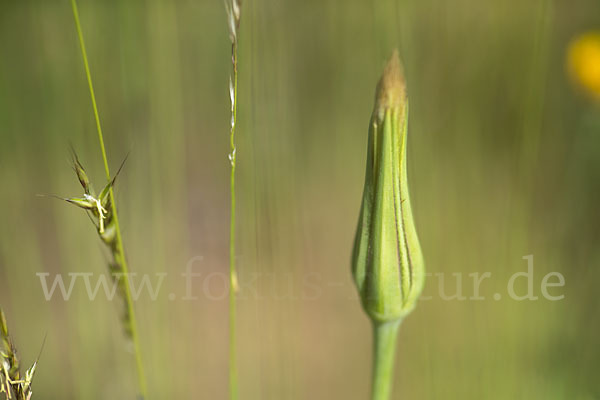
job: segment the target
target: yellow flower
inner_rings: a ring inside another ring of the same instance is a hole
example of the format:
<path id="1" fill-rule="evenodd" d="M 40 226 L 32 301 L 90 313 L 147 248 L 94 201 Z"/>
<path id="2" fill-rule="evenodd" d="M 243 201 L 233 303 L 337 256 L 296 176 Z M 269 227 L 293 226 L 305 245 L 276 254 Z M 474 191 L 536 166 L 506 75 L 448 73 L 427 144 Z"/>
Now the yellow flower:
<path id="1" fill-rule="evenodd" d="M 573 39 L 569 45 L 567 57 L 568 69 L 569 74 L 572 80 L 589 94 L 600 101 L 600 31 L 591 31 L 580 35 Z"/>

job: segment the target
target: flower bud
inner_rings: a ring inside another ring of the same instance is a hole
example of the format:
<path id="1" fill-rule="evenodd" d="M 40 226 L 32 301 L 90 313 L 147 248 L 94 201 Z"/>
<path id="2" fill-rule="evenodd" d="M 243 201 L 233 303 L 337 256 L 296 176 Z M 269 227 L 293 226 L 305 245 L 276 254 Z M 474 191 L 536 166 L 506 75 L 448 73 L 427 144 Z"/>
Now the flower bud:
<path id="1" fill-rule="evenodd" d="M 394 52 L 377 86 L 374 108 L 370 124 L 366 173 L 362 204 L 353 252 L 352 271 L 365 311 L 376 323 L 400 320 L 412 310 L 423 287 L 425 275 L 423 258 L 412 215 L 407 179 L 406 158 L 408 105 L 405 82 L 398 54 Z"/>

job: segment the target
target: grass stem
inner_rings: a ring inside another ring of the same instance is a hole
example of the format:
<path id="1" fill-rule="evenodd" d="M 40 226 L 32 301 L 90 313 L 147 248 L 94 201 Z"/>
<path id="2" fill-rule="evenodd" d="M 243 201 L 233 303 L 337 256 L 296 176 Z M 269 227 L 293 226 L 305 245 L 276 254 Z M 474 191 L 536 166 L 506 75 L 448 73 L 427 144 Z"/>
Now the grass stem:
<path id="1" fill-rule="evenodd" d="M 229 384 L 230 400 L 236 400 L 238 396 L 237 359 L 236 344 L 236 304 L 237 276 L 235 258 L 236 253 L 235 238 L 236 219 L 235 221 L 236 209 L 235 180 L 236 160 L 235 130 L 237 119 L 237 82 L 238 78 L 237 67 L 237 40 L 232 43 L 232 61 L 233 65 L 232 78 L 232 108 L 232 120 L 230 134 L 230 159 L 231 163 L 230 180 L 230 193 L 231 197 L 230 202 L 231 206 L 230 215 L 230 252 L 229 256 L 230 266 L 229 316 L 230 319 L 229 324 L 229 350 L 230 354 L 229 367 Z"/>
<path id="2" fill-rule="evenodd" d="M 128 329 L 131 333 L 131 337 L 133 342 L 137 370 L 139 393 L 143 400 L 147 397 L 146 380 L 142 361 L 136 320 L 128 275 L 128 267 L 125 255 L 113 189 L 111 185 L 109 194 L 113 217 L 116 229 L 116 261 L 121 264 L 123 271 L 123 275 L 126 307 L 130 317 L 128 321 L 129 326 Z M 101 152 L 103 160 L 107 181 L 110 182 L 111 177 L 104 142 L 100 119 L 93 86 L 80 20 L 76 0 L 71 0 L 71 4 L 79 41 L 93 109 Z"/>

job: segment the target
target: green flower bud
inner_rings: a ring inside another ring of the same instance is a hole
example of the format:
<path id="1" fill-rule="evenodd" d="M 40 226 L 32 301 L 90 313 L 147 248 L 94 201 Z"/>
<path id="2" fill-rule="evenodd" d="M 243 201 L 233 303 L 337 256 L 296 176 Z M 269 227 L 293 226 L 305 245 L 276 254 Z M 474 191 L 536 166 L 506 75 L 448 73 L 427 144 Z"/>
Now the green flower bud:
<path id="1" fill-rule="evenodd" d="M 355 239 L 352 264 L 353 274 L 365 311 L 376 322 L 399 321 L 412 310 L 423 287 L 425 275 L 424 262 L 413 219 L 408 189 L 406 159 L 408 104 L 405 82 L 398 54 L 394 52 L 377 86 L 374 108 L 370 124 L 366 173 L 362 205 Z"/>

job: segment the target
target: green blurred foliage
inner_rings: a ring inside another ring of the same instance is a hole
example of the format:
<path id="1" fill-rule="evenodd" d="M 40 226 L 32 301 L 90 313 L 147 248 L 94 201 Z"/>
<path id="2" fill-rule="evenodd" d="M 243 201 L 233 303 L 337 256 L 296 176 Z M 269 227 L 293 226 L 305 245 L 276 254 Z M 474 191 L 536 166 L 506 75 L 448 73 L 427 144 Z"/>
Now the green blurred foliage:
<path id="1" fill-rule="evenodd" d="M 600 394 L 599 302 L 597 296 L 600 229 L 600 108 L 573 90 L 564 71 L 566 46 L 573 36 L 600 25 L 600 6 L 596 0 L 476 1 L 472 0 L 280 1 L 249 0 L 244 3 L 241 29 L 238 144 L 239 268 L 241 284 L 239 318 L 240 390 L 246 399 L 366 399 L 369 392 L 371 330 L 352 286 L 349 261 L 362 190 L 367 132 L 376 81 L 393 46 L 399 46 L 405 65 L 410 98 L 409 175 L 413 207 L 429 273 L 445 273 L 445 293 L 455 293 L 453 273 L 462 273 L 464 295 L 472 296 L 470 272 L 492 272 L 480 289 L 486 300 L 442 300 L 438 294 L 439 277 L 429 277 L 424 294 L 434 298 L 422 301 L 401 329 L 394 398 L 429 399 L 596 399 Z M 132 153 L 115 187 L 130 266 L 135 273 L 168 273 L 157 301 L 144 299 L 136 303 L 152 398 L 225 398 L 227 385 L 227 306 L 222 277 L 227 270 L 228 204 L 229 45 L 224 9 L 220 1 L 81 1 L 79 5 L 111 167 L 115 170 L 128 152 Z M 102 186 L 103 173 L 91 108 L 69 2 L 21 0 L 0 2 L 0 304 L 5 310 L 24 365 L 32 364 L 47 334 L 34 386 L 35 399 L 77 399 L 134 398 L 134 364 L 118 319 L 118 306 L 100 297 L 90 302 L 79 285 L 70 301 L 44 299 L 37 273 L 106 272 L 107 257 L 90 223 L 80 210 L 35 194 L 81 195 L 77 180 L 68 163 L 68 145 L 72 142 L 97 188 Z M 516 301 L 506 297 L 506 284 L 512 274 L 526 270 L 525 255 L 534 254 L 536 295 L 543 276 L 553 270 L 565 275 L 564 301 Z M 195 270 L 204 275 L 194 281 L 195 301 L 181 299 L 187 289 L 180 275 L 196 255 Z"/>

